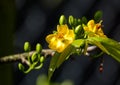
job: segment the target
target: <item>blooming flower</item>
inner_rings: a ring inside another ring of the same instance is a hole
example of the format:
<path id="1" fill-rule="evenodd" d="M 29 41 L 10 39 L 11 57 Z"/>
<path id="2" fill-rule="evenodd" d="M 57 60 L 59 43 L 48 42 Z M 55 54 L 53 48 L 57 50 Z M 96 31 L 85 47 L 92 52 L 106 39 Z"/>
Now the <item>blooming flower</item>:
<path id="1" fill-rule="evenodd" d="M 106 37 L 106 35 L 104 35 L 104 33 L 101 27 L 102 27 L 101 23 L 95 23 L 95 21 L 94 20 L 90 20 L 87 24 L 88 25 L 83 25 L 83 29 L 88 32 L 89 32 L 88 36 L 90 37 L 97 36 L 102 37 Z"/>
<path id="2" fill-rule="evenodd" d="M 57 32 L 53 34 L 49 34 L 46 38 L 46 40 L 49 44 L 49 48 L 51 48 L 51 49 L 56 51 L 60 53 L 70 44 L 73 42 L 75 36 L 74 31 L 69 29 L 67 25 L 57 25 Z"/>

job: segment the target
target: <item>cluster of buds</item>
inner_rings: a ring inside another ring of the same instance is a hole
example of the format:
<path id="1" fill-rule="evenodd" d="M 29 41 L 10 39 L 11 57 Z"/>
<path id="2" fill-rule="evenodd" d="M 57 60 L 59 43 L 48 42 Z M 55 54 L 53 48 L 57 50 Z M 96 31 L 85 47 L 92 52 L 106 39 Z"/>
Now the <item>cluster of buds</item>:
<path id="1" fill-rule="evenodd" d="M 32 55 L 29 54 L 29 53 L 31 50 L 31 46 L 29 42 L 25 42 L 24 45 L 24 51 L 28 53 L 27 62 L 27 66 L 29 67 L 25 68 L 25 66 L 21 63 L 18 64 L 19 69 L 25 73 L 27 73 L 34 69 L 38 69 L 42 68 L 45 58 L 45 57 L 41 55 L 42 48 L 41 44 L 37 43 L 39 44 L 36 44 L 36 51 L 32 53 Z"/>

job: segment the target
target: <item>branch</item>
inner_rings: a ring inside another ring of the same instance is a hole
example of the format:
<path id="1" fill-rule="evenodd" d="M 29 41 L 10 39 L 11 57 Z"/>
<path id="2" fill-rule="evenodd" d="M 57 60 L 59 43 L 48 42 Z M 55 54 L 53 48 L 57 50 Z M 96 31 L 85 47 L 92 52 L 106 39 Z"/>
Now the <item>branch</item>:
<path id="1" fill-rule="evenodd" d="M 22 63 L 26 63 L 28 66 L 29 64 L 26 58 L 29 56 L 27 55 L 31 56 L 35 51 L 30 51 L 28 54 L 27 52 L 25 53 L 15 54 L 2 57 L 1 59 L 0 57 L 0 63 L 5 63 L 8 62 L 6 63 L 11 62 L 21 61 Z M 49 54 L 50 55 L 52 56 L 54 53 L 54 51 L 49 49 L 44 49 L 43 48 L 42 53 L 46 58 Z"/>
<path id="2" fill-rule="evenodd" d="M 23 53 L 11 55 L 5 56 L 1 58 L 0 59 L 0 63 L 6 63 L 11 62 L 15 62 L 20 61 L 18 62 L 24 63 L 28 65 L 29 65 L 29 63 L 26 58 L 29 56 L 27 55 L 31 56 L 35 51 L 32 51 L 28 53 Z M 46 58 L 48 55 L 53 56 L 54 55 L 54 51 L 50 49 L 44 49 L 43 48 L 42 53 Z M 88 56 L 91 55 L 87 52 L 90 52 L 96 49 L 98 47 L 94 46 L 90 46 L 92 47 L 88 47 L 86 55 Z"/>

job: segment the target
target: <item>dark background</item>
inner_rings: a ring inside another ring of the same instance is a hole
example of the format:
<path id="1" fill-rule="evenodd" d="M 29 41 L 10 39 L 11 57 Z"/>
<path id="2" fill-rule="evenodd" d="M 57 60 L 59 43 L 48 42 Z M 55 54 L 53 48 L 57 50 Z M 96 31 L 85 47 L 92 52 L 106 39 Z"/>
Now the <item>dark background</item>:
<path id="1" fill-rule="evenodd" d="M 14 50 L 13 53 L 18 53 L 23 52 L 23 45 L 25 41 L 29 41 L 32 45 L 32 49 L 34 49 L 36 44 L 36 43 L 40 42 L 42 44 L 43 48 L 47 48 L 47 44 L 44 40 L 47 34 L 51 33 L 53 29 L 56 29 L 60 15 L 63 14 L 67 17 L 70 15 L 72 15 L 77 18 L 82 18 L 80 17 L 85 16 L 89 19 L 93 19 L 93 15 L 97 10 L 101 10 L 103 13 L 103 18 L 104 31 L 107 36 L 118 41 L 120 41 L 120 12 L 120 1 L 118 0 L 15 0 L 15 4 L 13 0 L 12 0 L 15 7 L 11 8 L 11 4 L 8 8 L 14 9 L 14 11 L 8 11 L 7 15 L 8 14 L 12 14 L 9 16 L 10 20 L 8 23 L 11 22 L 11 16 L 14 16 L 15 19 L 12 21 L 14 26 L 13 25 L 14 30 L 12 31 L 14 36 L 13 41 L 11 40 L 13 43 Z M 74 59 L 71 58 L 62 65 L 55 73 L 52 79 L 52 81 L 57 82 L 62 82 L 65 80 L 70 80 L 75 83 L 73 84 L 76 85 L 120 85 L 120 64 L 109 56 L 105 55 L 103 56 L 104 62 L 104 67 L 103 73 L 99 72 L 99 67 L 101 59 L 101 58 L 96 59 L 92 61 L 89 57 L 81 56 L 74 56 L 73 55 Z M 47 74 L 47 70 L 49 63 L 50 58 L 48 58 L 45 63 L 43 68 L 40 70 L 35 70 L 26 75 L 19 71 L 17 65 L 17 63 L 14 63 L 13 68 L 14 75 L 13 77 L 14 81 L 14 85 L 35 85 L 38 75 L 43 74 Z M 8 1 L 10 0 L 6 0 L 6 3 L 12 3 Z M 3 84 L 6 85 L 11 85 L 9 84 Z M 7 50 L 7 45 L 6 48 Z"/>

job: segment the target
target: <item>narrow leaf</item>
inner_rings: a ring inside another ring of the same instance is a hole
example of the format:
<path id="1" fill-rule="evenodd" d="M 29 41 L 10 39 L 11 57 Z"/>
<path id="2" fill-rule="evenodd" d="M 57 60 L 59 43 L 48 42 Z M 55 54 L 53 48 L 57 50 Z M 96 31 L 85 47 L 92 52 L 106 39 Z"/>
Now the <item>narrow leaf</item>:
<path id="1" fill-rule="evenodd" d="M 109 51 L 111 56 L 116 60 L 119 62 L 120 62 L 120 50 L 116 50 L 118 49 L 105 45 L 107 46 L 105 46 L 108 51 Z"/>
<path id="2" fill-rule="evenodd" d="M 91 44 L 96 45 L 98 47 L 104 52 L 108 54 L 109 54 L 108 50 L 100 43 L 99 38 L 97 36 L 98 39 L 90 38 L 88 39 L 88 43 Z"/>
<path id="3" fill-rule="evenodd" d="M 57 62 L 57 69 L 66 59 L 67 58 L 72 54 L 72 53 L 75 49 L 75 47 L 71 45 L 70 45 L 66 48 L 65 49 L 62 53 L 61 53 Z"/>
<path id="4" fill-rule="evenodd" d="M 96 37 L 92 37 L 90 40 L 94 41 L 98 41 L 96 42 L 99 43 L 109 52 L 106 52 L 107 54 L 112 56 L 113 58 L 119 62 L 120 62 L 120 44 L 116 41 L 109 38 Z M 99 49 L 104 50 L 102 48 Z M 101 46 L 99 46 L 97 45 L 99 47 Z M 95 43 L 94 44 L 96 45 Z"/>
<path id="5" fill-rule="evenodd" d="M 56 64 L 59 58 L 60 54 L 61 53 L 56 52 L 55 53 L 50 62 L 50 65 L 48 71 L 48 79 L 50 80 L 56 68 Z"/>
<path id="6" fill-rule="evenodd" d="M 78 40 L 74 40 L 72 44 L 73 46 L 77 48 L 82 47 L 85 45 L 85 39 L 76 39 Z"/>

